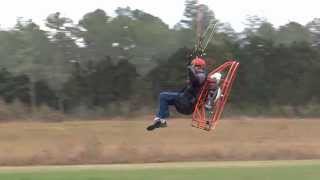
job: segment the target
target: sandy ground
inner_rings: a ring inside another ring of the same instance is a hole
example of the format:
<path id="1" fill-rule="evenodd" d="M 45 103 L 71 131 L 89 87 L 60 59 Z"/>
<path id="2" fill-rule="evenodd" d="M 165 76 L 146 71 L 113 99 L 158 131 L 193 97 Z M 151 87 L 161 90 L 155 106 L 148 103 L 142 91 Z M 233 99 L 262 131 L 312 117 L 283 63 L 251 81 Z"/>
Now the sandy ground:
<path id="1" fill-rule="evenodd" d="M 160 129 L 153 132 L 148 132 L 144 129 L 151 121 L 152 117 L 142 117 L 128 120 L 119 118 L 97 121 L 73 121 L 56 123 L 36 122 L 13 122 L 0 124 L 0 166 L 50 165 L 98 164 L 154 163 L 161 162 L 196 161 L 275 160 L 320 159 L 320 119 L 310 119 L 256 118 L 235 117 L 221 120 L 216 130 L 209 132 L 190 127 L 191 119 L 183 118 L 174 118 L 169 121 L 169 127 Z"/>

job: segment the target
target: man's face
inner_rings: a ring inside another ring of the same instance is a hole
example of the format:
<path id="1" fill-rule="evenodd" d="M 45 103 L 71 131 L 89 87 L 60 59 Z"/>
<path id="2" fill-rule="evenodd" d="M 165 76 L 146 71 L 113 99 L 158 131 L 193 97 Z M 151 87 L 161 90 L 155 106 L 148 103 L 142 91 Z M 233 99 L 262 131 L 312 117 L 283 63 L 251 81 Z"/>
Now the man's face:
<path id="1" fill-rule="evenodd" d="M 198 71 L 204 69 L 200 66 L 194 65 L 195 70 L 197 70 Z"/>

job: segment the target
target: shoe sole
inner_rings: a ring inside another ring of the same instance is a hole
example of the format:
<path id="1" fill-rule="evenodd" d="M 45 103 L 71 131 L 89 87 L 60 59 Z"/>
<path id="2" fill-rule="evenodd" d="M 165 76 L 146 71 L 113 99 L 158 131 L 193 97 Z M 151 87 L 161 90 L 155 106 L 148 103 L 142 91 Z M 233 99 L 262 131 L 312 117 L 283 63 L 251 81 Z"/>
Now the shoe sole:
<path id="1" fill-rule="evenodd" d="M 157 127 L 158 126 L 150 126 L 146 128 L 147 131 L 151 131 L 156 129 L 159 128 L 164 128 L 168 127 L 166 124 L 165 125 L 161 125 Z"/>

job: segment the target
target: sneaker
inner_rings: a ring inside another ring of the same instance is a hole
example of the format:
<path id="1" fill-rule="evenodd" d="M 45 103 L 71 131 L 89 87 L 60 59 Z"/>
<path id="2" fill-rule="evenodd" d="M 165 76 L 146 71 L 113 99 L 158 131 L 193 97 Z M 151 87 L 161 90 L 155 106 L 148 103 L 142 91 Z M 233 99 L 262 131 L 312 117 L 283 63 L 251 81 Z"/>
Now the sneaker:
<path id="1" fill-rule="evenodd" d="M 146 129 L 149 131 L 151 131 L 157 128 L 163 128 L 167 127 L 167 123 L 166 122 L 156 121 L 151 125 L 149 125 Z"/>
<path id="2" fill-rule="evenodd" d="M 165 121 L 163 122 L 161 122 L 160 127 L 163 128 L 167 127 L 167 122 Z"/>

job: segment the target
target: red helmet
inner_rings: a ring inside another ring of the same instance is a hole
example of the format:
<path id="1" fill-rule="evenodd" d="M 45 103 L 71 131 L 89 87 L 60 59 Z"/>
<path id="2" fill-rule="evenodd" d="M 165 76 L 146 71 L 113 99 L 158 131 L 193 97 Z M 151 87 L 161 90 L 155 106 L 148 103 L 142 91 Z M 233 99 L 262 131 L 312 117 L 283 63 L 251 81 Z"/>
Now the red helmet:
<path id="1" fill-rule="evenodd" d="M 204 68 L 206 65 L 206 63 L 204 59 L 196 57 L 196 58 L 192 60 L 191 64 L 196 66 L 200 66 Z"/>

